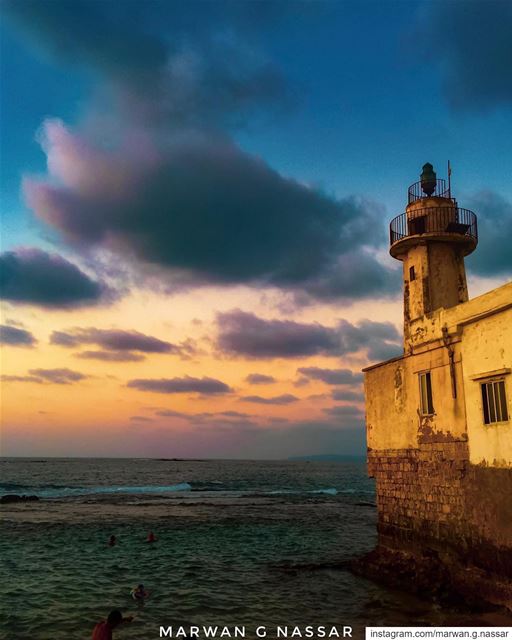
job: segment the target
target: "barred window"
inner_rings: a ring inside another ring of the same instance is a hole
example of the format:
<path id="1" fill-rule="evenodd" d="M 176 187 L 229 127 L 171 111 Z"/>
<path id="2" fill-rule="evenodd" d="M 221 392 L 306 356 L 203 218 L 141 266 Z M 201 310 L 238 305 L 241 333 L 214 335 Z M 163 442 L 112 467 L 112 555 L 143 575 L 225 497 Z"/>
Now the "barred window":
<path id="1" fill-rule="evenodd" d="M 508 421 L 508 415 L 506 394 L 505 387 L 505 381 L 503 380 L 488 381 L 481 384 L 484 423 L 489 424 Z"/>
<path id="2" fill-rule="evenodd" d="M 419 373 L 420 399 L 420 411 L 421 415 L 430 415 L 434 414 L 433 399 L 432 393 L 431 376 L 430 372 Z"/>

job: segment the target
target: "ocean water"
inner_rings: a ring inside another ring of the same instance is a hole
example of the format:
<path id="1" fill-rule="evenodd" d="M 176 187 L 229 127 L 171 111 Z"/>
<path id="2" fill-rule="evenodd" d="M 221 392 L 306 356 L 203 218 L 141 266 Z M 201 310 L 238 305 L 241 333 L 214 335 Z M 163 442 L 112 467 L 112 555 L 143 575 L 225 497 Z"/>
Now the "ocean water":
<path id="1" fill-rule="evenodd" d="M 118 638 L 145 640 L 159 637 L 159 626 L 245 625 L 247 637 L 252 638 L 257 625 L 266 625 L 270 638 L 276 625 L 317 625 L 354 626 L 354 637 L 363 637 L 364 625 L 431 625 L 488 624 L 485 620 L 465 612 L 446 610 L 399 591 L 392 591 L 335 566 L 372 549 L 376 541 L 376 515 L 374 486 L 363 463 L 317 462 L 292 462 L 71 459 L 0 459 L 0 493 L 37 494 L 40 502 L 0 505 L 2 534 L 0 538 L 0 627 L 6 640 L 62 640 L 90 638 L 94 624 L 116 607 L 136 617 L 132 624 L 123 625 L 115 634 Z M 150 593 L 143 605 L 132 600 L 130 590 L 141 582 Z M 155 544 L 144 543 L 150 529 L 159 538 Z M 118 544 L 110 548 L 107 543 L 110 535 L 117 535 Z"/>

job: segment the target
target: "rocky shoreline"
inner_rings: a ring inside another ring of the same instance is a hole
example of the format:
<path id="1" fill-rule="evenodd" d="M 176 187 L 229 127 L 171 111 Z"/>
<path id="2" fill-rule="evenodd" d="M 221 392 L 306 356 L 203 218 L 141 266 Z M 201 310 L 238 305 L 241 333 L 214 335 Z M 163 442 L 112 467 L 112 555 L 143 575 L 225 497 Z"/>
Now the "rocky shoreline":
<path id="1" fill-rule="evenodd" d="M 444 606 L 463 606 L 475 612 L 491 612 L 500 610 L 512 616 L 512 580 L 496 575 L 470 564 L 464 564 L 453 557 L 442 558 L 436 550 L 425 548 L 416 551 L 392 549 L 384 546 L 379 546 L 366 555 L 350 562 L 350 569 L 356 574 L 392 588 L 408 591 L 420 597 L 435 601 Z"/>

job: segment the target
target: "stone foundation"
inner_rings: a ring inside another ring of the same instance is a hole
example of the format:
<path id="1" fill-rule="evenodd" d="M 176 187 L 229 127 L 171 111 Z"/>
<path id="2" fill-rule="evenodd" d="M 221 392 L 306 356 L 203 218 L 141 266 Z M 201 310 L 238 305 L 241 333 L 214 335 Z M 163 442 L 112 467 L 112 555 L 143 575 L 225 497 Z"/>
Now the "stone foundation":
<path id="1" fill-rule="evenodd" d="M 471 596 L 512 609 L 512 468 L 500 468 L 474 465 L 469 462 L 467 442 L 444 437 L 439 442 L 432 438 L 413 449 L 391 449 L 368 452 L 368 474 L 376 478 L 379 540 L 378 549 L 367 558 L 368 573 L 373 565 L 376 574 L 393 573 L 399 565 L 417 579 L 421 574 L 424 589 L 428 590 L 428 574 L 432 577 L 432 589 L 456 592 L 467 598 Z"/>

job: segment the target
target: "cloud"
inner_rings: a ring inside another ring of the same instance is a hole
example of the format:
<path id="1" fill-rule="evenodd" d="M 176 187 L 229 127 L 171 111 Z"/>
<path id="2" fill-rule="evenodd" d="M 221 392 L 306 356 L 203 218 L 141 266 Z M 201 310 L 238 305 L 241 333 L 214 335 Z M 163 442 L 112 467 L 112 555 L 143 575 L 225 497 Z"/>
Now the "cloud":
<path id="1" fill-rule="evenodd" d="M 76 358 L 85 359 L 90 359 L 109 362 L 139 362 L 145 360 L 145 356 L 128 351 L 86 351 L 74 354 Z"/>
<path id="2" fill-rule="evenodd" d="M 218 415 L 225 417 L 232 418 L 249 418 L 253 416 L 250 414 L 245 413 L 231 410 L 227 410 L 229 411 L 224 411 L 217 414 Z"/>
<path id="3" fill-rule="evenodd" d="M 512 203 L 496 193 L 489 191 L 483 191 L 472 197 L 469 202 L 469 206 L 476 212 L 478 219 L 479 244 L 474 253 L 466 259 L 468 268 L 471 272 L 484 276 L 499 276 L 512 274 L 512 253 L 509 240 L 512 236 Z"/>
<path id="4" fill-rule="evenodd" d="M 124 141 L 117 150 L 103 150 L 57 121 L 47 121 L 44 128 L 43 147 L 47 154 L 50 179 L 46 182 L 29 178 L 24 180 L 24 192 L 29 205 L 42 220 L 59 230 L 66 239 L 78 245 L 101 247 L 133 257 L 143 264 L 162 269 L 176 286 L 245 284 L 274 286 L 321 298 L 357 298 L 395 291 L 399 280 L 376 260 L 368 249 L 380 235 L 367 233 L 368 228 L 382 225 L 382 209 L 375 204 L 352 198 L 341 201 L 282 176 L 259 159 L 244 152 L 224 135 L 199 132 L 177 133 L 165 148 L 155 143 L 148 131 Z"/>
<path id="5" fill-rule="evenodd" d="M 137 416 L 132 416 L 130 417 L 130 421 L 137 422 L 153 422 L 153 420 L 151 418 L 143 416 L 141 416 L 135 415 Z"/>
<path id="6" fill-rule="evenodd" d="M 210 429 L 215 429 L 234 428 L 238 429 L 243 428 L 245 432 L 249 429 L 258 429 L 258 423 L 254 420 L 255 416 L 242 412 L 230 410 L 218 412 L 185 413 L 172 410 L 158 410 L 155 415 L 163 417 L 168 417 L 181 419 L 186 421 L 191 425 L 198 425 L 207 427 Z"/>
<path id="7" fill-rule="evenodd" d="M 86 66 L 100 86 L 94 94 L 102 96 L 88 108 L 84 126 L 72 130 L 57 120 L 45 120 L 39 138 L 48 161 L 47 179 L 24 177 L 23 188 L 26 200 L 37 215 L 76 247 L 102 247 L 131 262 L 139 278 L 156 274 L 166 288 L 240 284 L 275 287 L 292 292 L 304 303 L 311 299 L 351 299 L 395 293 L 399 290 L 399 270 L 387 270 L 374 256 L 374 249 L 386 239 L 382 206 L 354 196 L 340 199 L 278 173 L 260 158 L 246 152 L 233 141 L 232 129 L 254 124 L 255 116 L 288 108 L 293 91 L 275 64 L 253 43 L 254 25 L 264 25 L 283 10 L 267 3 L 201 3 L 201 12 L 169 3 L 154 3 L 145 11 L 132 2 L 129 8 L 76 1 L 71 13 L 68 2 L 53 2 L 51 9 L 37 2 L 7 2 L 7 15 L 40 46 L 50 50 L 56 60 Z M 367 233 L 380 227 L 383 233 Z"/>
<path id="8" fill-rule="evenodd" d="M 130 388 L 134 388 L 143 391 L 168 394 L 183 393 L 198 393 L 204 395 L 217 395 L 229 393 L 233 390 L 222 381 L 207 377 L 197 378 L 186 376 L 182 378 L 162 379 L 138 379 L 130 380 L 127 385 Z"/>
<path id="9" fill-rule="evenodd" d="M 51 344 L 67 347 L 76 347 L 81 345 L 92 344 L 102 347 L 102 351 L 86 351 L 78 357 L 115 361 L 136 361 L 144 358 L 129 352 L 154 353 L 160 353 L 178 355 L 187 359 L 196 352 L 193 342 L 188 340 L 178 345 L 150 336 L 134 330 L 106 329 L 100 329 L 93 327 L 87 328 L 75 328 L 65 331 L 53 331 L 50 338 Z"/>
<path id="10" fill-rule="evenodd" d="M 356 352 L 360 350 L 366 350 L 370 359 L 388 358 L 390 353 L 400 354 L 400 336 L 395 326 L 387 322 L 381 323 L 363 319 L 355 325 L 341 319 L 335 327 L 327 327 L 317 323 L 309 324 L 286 320 L 265 320 L 251 313 L 238 310 L 218 314 L 217 321 L 218 329 L 217 346 L 220 350 L 228 354 L 260 359 L 301 357 L 317 355 L 338 356 Z"/>
<path id="11" fill-rule="evenodd" d="M 463 111 L 476 111 L 512 104 L 512 80 L 510 72 L 510 61 L 512 57 L 512 5 L 508 2 L 500 0 L 467 0 L 463 2 L 434 2 L 428 4 L 428 11 L 420 27 L 421 39 L 415 38 L 415 51 L 418 52 L 418 43 L 423 49 L 427 63 L 437 64 L 441 73 L 444 92 L 453 108 Z"/>
<path id="12" fill-rule="evenodd" d="M 88 376 L 79 372 L 65 368 L 43 369 L 40 368 L 36 369 L 30 369 L 28 373 L 37 378 L 41 381 L 56 384 L 71 384 L 86 379 Z"/>
<path id="13" fill-rule="evenodd" d="M 239 7 L 236 2 L 202 3 L 198 12 L 198 4 L 153 3 L 143 8 L 139 2 L 124 0 L 122 6 L 91 3 L 86 0 L 74 0 L 72 11 L 67 0 L 54 0 L 50 9 L 36 0 L 26 0 L 22 3 L 6 0 L 4 10 L 6 16 L 30 41 L 60 64 L 80 65 L 92 71 L 96 80 L 110 88 L 108 96 L 127 117 L 192 125 L 199 124 L 213 126 L 240 124 L 240 119 L 262 107 L 289 105 L 291 96 L 285 80 L 277 67 L 251 44 L 255 25 L 262 26 L 277 14 L 275 8 L 256 3 Z"/>
<path id="14" fill-rule="evenodd" d="M 185 413 L 173 410 L 167 409 L 165 410 L 160 410 L 156 411 L 156 415 L 163 417 L 169 417 L 186 418 L 190 415 Z"/>
<path id="15" fill-rule="evenodd" d="M 334 405 L 336 406 L 325 408 L 323 409 L 324 413 L 334 417 L 339 417 L 356 418 L 361 419 L 364 417 L 364 413 L 358 406 L 352 405 Z"/>
<path id="16" fill-rule="evenodd" d="M 29 376 L 7 375 L 1 375 L 0 378 L 3 382 L 25 382 L 41 384 L 44 381 L 40 378 L 35 376 Z"/>
<path id="17" fill-rule="evenodd" d="M 270 397 L 264 397 L 256 395 L 245 396 L 240 398 L 241 401 L 251 403 L 270 405 L 287 405 L 298 401 L 300 399 L 295 396 L 291 394 L 282 394 L 282 395 Z"/>
<path id="18" fill-rule="evenodd" d="M 63 368 L 45 369 L 40 368 L 36 369 L 31 369 L 27 372 L 31 375 L 22 376 L 12 375 L 5 375 L 1 376 L 2 380 L 8 382 L 26 382 L 42 384 L 44 383 L 59 384 L 72 384 L 88 378 L 89 376 L 76 371 L 71 370 L 67 368 Z"/>
<path id="19" fill-rule="evenodd" d="M 272 320 L 267 320 L 260 318 L 254 314 L 237 310 L 219 314 L 217 321 L 219 332 L 217 340 L 217 347 L 227 353 L 254 358 L 294 357 L 324 354 L 333 354 L 337 351 L 339 344 L 338 337 L 335 330 L 318 324 L 305 324 L 292 321 Z"/>
<path id="20" fill-rule="evenodd" d="M 361 373 L 354 374 L 350 369 L 329 369 L 314 367 L 303 367 L 296 370 L 301 374 L 307 378 L 318 380 L 330 385 L 336 385 L 341 384 L 352 385 L 362 382 L 363 378 Z"/>
<path id="21" fill-rule="evenodd" d="M 12 346 L 34 347 L 37 341 L 33 334 L 27 330 L 8 325 L 0 325 L 0 344 Z"/>
<path id="22" fill-rule="evenodd" d="M 333 389 L 331 393 L 332 399 L 340 401 L 345 401 L 364 402 L 364 394 L 361 392 L 356 392 L 344 389 Z"/>
<path id="23" fill-rule="evenodd" d="M 50 254 L 37 248 L 21 248 L 14 251 L 3 252 L 0 256 L 0 297 L 14 303 L 24 303 L 38 305 L 45 307 L 77 307 L 89 304 L 95 304 L 108 297 L 109 292 L 104 284 L 93 280 L 76 266 L 58 254 Z"/>
<path id="24" fill-rule="evenodd" d="M 253 373 L 248 375 L 245 379 L 246 382 L 253 385 L 261 385 L 272 384 L 276 382 L 276 379 L 272 376 L 257 373 Z"/>

